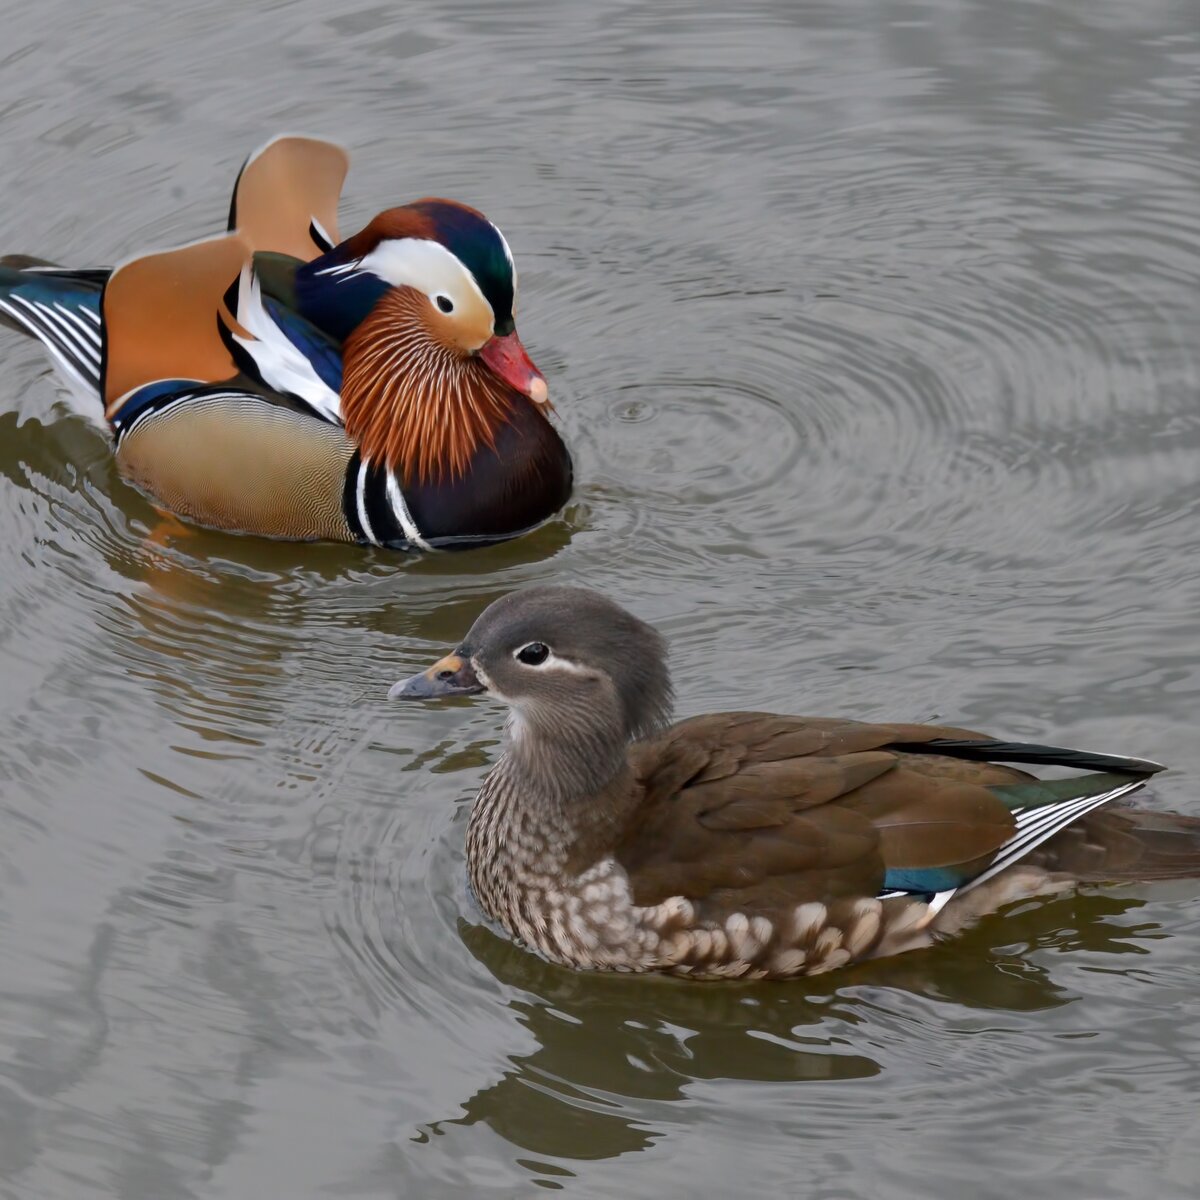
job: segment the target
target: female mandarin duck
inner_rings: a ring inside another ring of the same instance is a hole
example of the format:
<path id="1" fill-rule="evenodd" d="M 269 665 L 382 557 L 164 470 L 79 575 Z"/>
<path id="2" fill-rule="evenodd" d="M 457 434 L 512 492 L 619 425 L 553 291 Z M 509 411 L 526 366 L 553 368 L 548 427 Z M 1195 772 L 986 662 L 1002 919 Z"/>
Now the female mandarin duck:
<path id="1" fill-rule="evenodd" d="M 122 472 L 167 508 L 200 524 L 278 537 L 339 540 L 410 549 L 463 547 L 515 537 L 552 515 L 569 497 L 572 473 L 570 455 L 547 417 L 547 386 L 515 333 L 516 273 L 507 242 L 480 212 L 449 200 L 430 199 L 387 210 L 346 241 L 336 235 L 336 207 L 349 162 L 341 147 L 312 139 L 282 136 L 248 159 L 235 184 L 227 235 L 126 262 L 114 270 L 71 270 L 20 256 L 0 260 L 0 319 L 39 339 L 97 416 L 104 412 Z"/>
<path id="2" fill-rule="evenodd" d="M 516 938 L 563 966 L 716 978 L 782 978 L 823 972 L 846 963 L 926 946 L 1005 903 L 1079 882 L 1155 879 L 1200 875 L 1200 820 L 1142 810 L 1096 811 L 1138 788 L 1160 767 L 1152 762 L 1002 741 L 961 729 L 750 713 L 717 713 L 669 725 L 672 695 L 663 643 L 654 630 L 594 592 L 543 586 L 508 595 L 486 609 L 455 652 L 389 693 L 404 699 L 489 693 L 509 706 L 507 746 L 475 799 L 467 830 L 468 876 L 483 910 Z M 1000 762 L 1057 764 L 1095 773 L 1049 783 Z"/>

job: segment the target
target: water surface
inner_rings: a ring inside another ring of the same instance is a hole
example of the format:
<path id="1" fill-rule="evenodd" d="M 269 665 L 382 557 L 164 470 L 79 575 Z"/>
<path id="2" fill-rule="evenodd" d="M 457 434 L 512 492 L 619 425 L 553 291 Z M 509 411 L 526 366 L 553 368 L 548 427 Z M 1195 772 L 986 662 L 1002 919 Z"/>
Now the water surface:
<path id="1" fill-rule="evenodd" d="M 217 232 L 243 155 L 279 129 L 333 136 L 354 150 L 341 228 L 418 195 L 446 194 L 480 206 L 504 228 L 521 268 L 521 334 L 546 376 L 578 465 L 579 491 L 561 520 L 506 548 L 410 563 L 396 556 L 180 531 L 118 479 L 102 439 L 66 411 L 39 349 L 8 334 L 0 340 L 0 1189 L 2 1199 L 529 1196 L 802 1195 L 813 1198 L 1187 1197 L 1200 1190 L 1200 886 L 1133 887 L 1026 905 L 945 947 L 799 984 L 716 987 L 578 976 L 536 961 L 483 928 L 465 890 L 461 843 L 468 801 L 498 750 L 498 707 L 388 708 L 386 686 L 452 646 L 486 602 L 515 586 L 552 579 L 588 582 L 631 605 L 670 635 L 681 713 L 740 706 L 958 724 L 1169 761 L 1150 802 L 1200 815 L 1200 32 L 1193 3 L 751 3 L 724 10 L 691 4 L 411 3 L 6 3 L 0 72 L 1 248 L 95 263 Z"/>

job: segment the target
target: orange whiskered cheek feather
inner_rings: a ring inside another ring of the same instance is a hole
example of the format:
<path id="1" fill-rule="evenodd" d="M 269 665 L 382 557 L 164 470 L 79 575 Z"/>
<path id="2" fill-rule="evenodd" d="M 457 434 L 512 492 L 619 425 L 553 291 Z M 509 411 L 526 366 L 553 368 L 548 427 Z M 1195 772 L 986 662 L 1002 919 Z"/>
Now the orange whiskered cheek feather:
<path id="1" fill-rule="evenodd" d="M 476 357 L 465 353 L 448 339 L 444 321 L 436 320 L 427 297 L 413 288 L 395 288 L 386 293 L 345 343 L 341 401 L 346 428 L 367 461 L 382 461 L 406 483 L 434 481 L 463 475 L 480 445 L 494 447 L 496 433 L 508 418 L 516 396 Z"/>

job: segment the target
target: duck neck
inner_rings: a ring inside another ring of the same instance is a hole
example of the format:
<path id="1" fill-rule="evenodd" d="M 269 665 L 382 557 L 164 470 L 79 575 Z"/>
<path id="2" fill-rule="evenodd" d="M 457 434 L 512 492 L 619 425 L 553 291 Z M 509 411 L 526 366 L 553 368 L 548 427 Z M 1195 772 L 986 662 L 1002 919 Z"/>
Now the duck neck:
<path id="1" fill-rule="evenodd" d="M 444 344 L 433 332 L 419 296 L 410 288 L 390 290 L 345 341 L 343 350 L 342 411 L 348 435 L 357 442 L 366 460 L 385 463 L 407 485 L 462 477 L 480 446 L 494 447 L 498 430 L 508 421 L 517 395 L 477 358 Z"/>
<path id="2" fill-rule="evenodd" d="M 625 738 L 608 738 L 581 731 L 536 736 L 510 724 L 508 745 L 478 794 L 468 823 L 467 854 L 472 885 L 483 909 L 503 923 L 512 910 L 514 896 L 574 877 L 610 852 L 619 841 L 637 801 L 636 782 L 626 757 Z"/>
<path id="3" fill-rule="evenodd" d="M 605 790 L 627 769 L 628 737 L 615 716 L 611 721 L 597 720 L 597 714 L 590 711 L 574 712 L 564 708 L 551 708 L 548 712 L 531 711 L 527 715 L 513 709 L 506 725 L 506 770 L 527 795 L 548 806 L 572 815 L 592 797 Z"/>

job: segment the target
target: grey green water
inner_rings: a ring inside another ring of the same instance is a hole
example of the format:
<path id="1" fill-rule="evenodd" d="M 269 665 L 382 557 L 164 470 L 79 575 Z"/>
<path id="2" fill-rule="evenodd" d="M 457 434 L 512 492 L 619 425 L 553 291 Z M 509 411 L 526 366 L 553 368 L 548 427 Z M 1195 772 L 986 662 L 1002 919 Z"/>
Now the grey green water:
<path id="1" fill-rule="evenodd" d="M 97 263 L 218 231 L 242 156 L 279 129 L 342 139 L 354 152 L 342 229 L 407 198 L 442 193 L 479 205 L 505 229 L 522 273 L 521 335 L 546 376 L 578 465 L 578 495 L 561 520 L 508 548 L 424 561 L 173 530 L 115 475 L 102 440 L 66 411 L 37 347 L 4 335 L 0 356 L 0 1199 L 325 1197 L 732 1196 L 1003 1198 L 1194 1197 L 1200 1189 L 1200 884 L 1126 888 L 1022 906 L 946 947 L 800 984 L 727 988 L 579 976 L 541 964 L 482 928 L 465 890 L 461 845 L 468 801 L 498 749 L 498 707 L 388 708 L 385 688 L 452 644 L 488 600 L 520 584 L 564 578 L 607 590 L 669 633 L 682 712 L 739 706 L 961 724 L 1168 761 L 1150 802 L 1200 815 L 1200 24 L 1194 0 L 687 4 L 510 2 L 0 3 L 0 248 Z"/>

